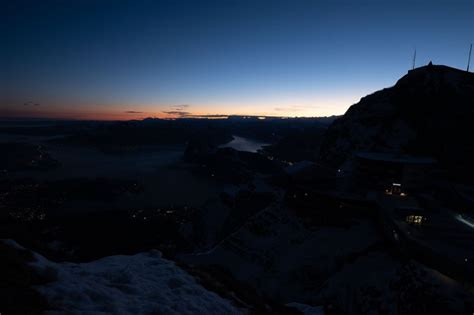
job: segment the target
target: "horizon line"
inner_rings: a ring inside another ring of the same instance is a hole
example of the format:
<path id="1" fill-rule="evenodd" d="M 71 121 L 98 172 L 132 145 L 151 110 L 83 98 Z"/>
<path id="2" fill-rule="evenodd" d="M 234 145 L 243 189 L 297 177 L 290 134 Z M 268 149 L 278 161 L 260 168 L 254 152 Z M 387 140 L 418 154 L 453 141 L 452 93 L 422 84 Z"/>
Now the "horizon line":
<path id="1" fill-rule="evenodd" d="M 4 117 L 0 116 L 0 121 L 78 121 L 101 122 L 139 121 L 152 120 L 167 120 L 165 121 L 174 120 L 225 120 L 234 118 L 263 120 L 270 119 L 319 119 L 324 118 L 339 117 L 343 115 L 310 116 L 288 116 L 266 115 L 235 115 L 213 114 L 208 115 L 192 115 L 181 117 L 159 117 L 153 116 L 135 119 L 100 119 L 78 118 L 70 118 L 40 117 Z"/>

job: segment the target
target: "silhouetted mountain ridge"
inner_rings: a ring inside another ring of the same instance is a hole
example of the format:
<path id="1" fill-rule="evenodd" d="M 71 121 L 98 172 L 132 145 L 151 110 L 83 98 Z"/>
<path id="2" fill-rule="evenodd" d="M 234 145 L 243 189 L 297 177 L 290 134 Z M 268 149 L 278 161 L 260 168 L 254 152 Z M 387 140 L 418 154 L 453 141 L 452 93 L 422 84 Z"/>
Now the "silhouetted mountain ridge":
<path id="1" fill-rule="evenodd" d="M 352 153 L 359 150 L 370 151 L 405 153 L 416 155 L 429 155 L 438 159 L 441 165 L 452 171 L 461 170 L 466 175 L 474 170 L 470 163 L 474 158 L 474 142 L 471 137 L 474 133 L 474 74 L 446 66 L 430 64 L 410 71 L 392 87 L 381 90 L 362 98 L 357 104 L 351 106 L 346 113 L 328 128 L 320 152 L 320 161 L 335 166 L 342 164 Z"/>

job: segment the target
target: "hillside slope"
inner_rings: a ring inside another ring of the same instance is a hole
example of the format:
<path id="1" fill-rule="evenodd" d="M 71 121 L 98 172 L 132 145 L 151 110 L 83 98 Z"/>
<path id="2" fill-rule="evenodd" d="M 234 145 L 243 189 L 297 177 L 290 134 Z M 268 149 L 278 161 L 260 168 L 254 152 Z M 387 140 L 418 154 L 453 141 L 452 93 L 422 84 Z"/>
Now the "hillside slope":
<path id="1" fill-rule="evenodd" d="M 392 87 L 381 90 L 362 98 L 360 102 L 350 107 L 348 111 L 328 128 L 320 151 L 320 161 L 335 167 L 339 166 L 356 150 L 404 153 L 433 156 L 438 159 L 442 166 L 454 173 L 461 169 L 464 175 L 473 174 L 473 168 L 470 162 L 474 157 L 474 141 L 471 137 L 474 133 L 474 74 L 445 66 L 431 64 L 410 71 Z"/>

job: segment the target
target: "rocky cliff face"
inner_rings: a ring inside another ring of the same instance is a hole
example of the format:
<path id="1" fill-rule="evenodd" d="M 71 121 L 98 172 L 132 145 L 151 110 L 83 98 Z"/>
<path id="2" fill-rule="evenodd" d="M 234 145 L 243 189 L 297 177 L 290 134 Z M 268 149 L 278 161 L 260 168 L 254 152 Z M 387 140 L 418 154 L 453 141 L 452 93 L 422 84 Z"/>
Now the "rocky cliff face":
<path id="1" fill-rule="evenodd" d="M 392 87 L 381 90 L 362 98 L 360 102 L 350 107 L 348 111 L 328 128 L 320 152 L 320 161 L 336 167 L 344 162 L 354 151 L 363 150 L 404 153 L 419 155 L 429 155 L 438 159 L 440 163 L 450 168 L 473 168 L 469 165 L 474 157 L 474 123 L 474 74 L 445 66 L 430 65 L 410 71 Z"/>

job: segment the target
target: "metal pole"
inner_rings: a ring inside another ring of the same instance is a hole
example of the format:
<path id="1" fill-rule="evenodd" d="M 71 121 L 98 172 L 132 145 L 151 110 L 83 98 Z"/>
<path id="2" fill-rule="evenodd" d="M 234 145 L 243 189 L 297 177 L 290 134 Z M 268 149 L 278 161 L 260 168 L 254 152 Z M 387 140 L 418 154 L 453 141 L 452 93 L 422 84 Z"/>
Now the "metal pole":
<path id="1" fill-rule="evenodd" d="M 416 49 L 415 47 L 413 59 L 412 70 L 415 68 L 416 54 Z"/>
<path id="2" fill-rule="evenodd" d="M 469 53 L 468 59 L 467 72 L 469 72 L 470 63 L 472 50 L 472 44 L 471 42 Z"/>

